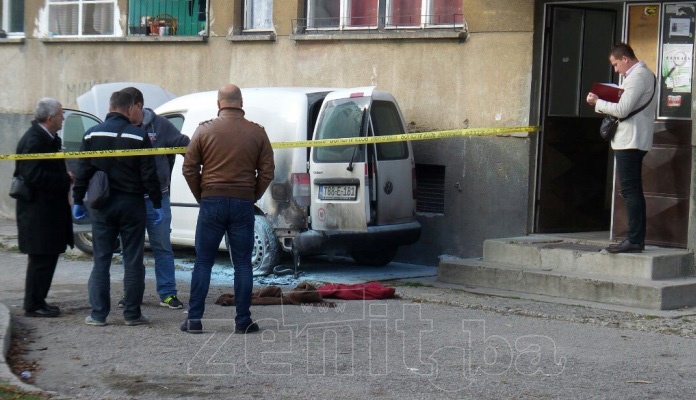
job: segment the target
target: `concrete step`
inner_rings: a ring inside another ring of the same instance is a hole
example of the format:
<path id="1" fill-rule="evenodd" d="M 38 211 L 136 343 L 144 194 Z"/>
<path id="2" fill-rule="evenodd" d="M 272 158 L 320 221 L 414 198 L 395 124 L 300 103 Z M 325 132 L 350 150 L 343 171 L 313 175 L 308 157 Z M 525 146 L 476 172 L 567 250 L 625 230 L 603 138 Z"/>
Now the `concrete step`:
<path id="1" fill-rule="evenodd" d="M 610 304 L 647 309 L 670 310 L 696 306 L 696 277 L 655 280 L 626 277 L 605 276 L 583 272 L 553 269 L 546 270 L 517 265 L 484 261 L 479 258 L 467 259 L 443 258 L 439 263 L 437 281 L 446 283 L 504 290 Z"/>
<path id="2" fill-rule="evenodd" d="M 509 264 L 542 271 L 581 273 L 619 278 L 634 278 L 650 280 L 666 280 L 696 276 L 693 253 L 687 250 L 647 246 L 643 253 L 619 254 L 612 254 L 602 251 L 610 242 L 603 241 L 568 239 L 549 236 L 536 235 L 522 237 L 499 239 L 491 239 L 484 242 L 483 260 L 493 263 Z"/>

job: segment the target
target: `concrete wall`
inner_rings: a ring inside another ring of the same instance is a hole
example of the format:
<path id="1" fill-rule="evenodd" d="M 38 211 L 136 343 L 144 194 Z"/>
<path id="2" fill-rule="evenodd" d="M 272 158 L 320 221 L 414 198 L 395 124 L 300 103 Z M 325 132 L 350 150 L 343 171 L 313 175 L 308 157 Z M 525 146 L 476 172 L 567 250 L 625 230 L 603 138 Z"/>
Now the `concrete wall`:
<path id="1" fill-rule="evenodd" d="M 109 41 L 97 40 L 59 41 L 42 38 L 41 23 L 43 0 L 28 0 L 26 6 L 27 39 L 20 43 L 0 43 L 0 59 L 5 60 L 0 105 L 0 127 L 6 143 L 2 153 L 13 152 L 18 137 L 7 132 L 23 132 L 28 125 L 27 118 L 18 116 L 31 113 L 36 100 L 45 96 L 57 97 L 68 107 L 76 107 L 76 97 L 98 82 L 139 81 L 155 83 L 176 94 L 215 89 L 224 83 L 233 82 L 243 87 L 264 86 L 347 86 L 374 85 L 395 95 L 407 120 L 415 130 L 518 126 L 529 124 L 533 35 L 533 0 L 463 0 L 465 18 L 470 28 L 470 36 L 464 44 L 455 39 L 421 39 L 417 36 L 390 40 L 340 40 L 295 41 L 291 35 L 291 20 L 302 16 L 303 1 L 277 0 L 274 10 L 276 41 L 232 41 L 227 38 L 239 25 L 240 1 L 211 0 L 211 37 L 206 41 Z M 524 234 L 527 228 L 530 148 L 534 146 L 530 138 L 490 137 L 420 142 L 415 143 L 417 163 L 446 165 L 446 203 L 444 216 L 418 216 L 424 227 L 423 239 L 417 244 L 401 251 L 400 257 L 405 260 L 435 264 L 440 253 L 461 256 L 481 256 L 483 239 Z M 12 200 L 4 192 L 0 198 L 0 216 L 14 215 Z M 13 163 L 0 161 L 0 176 L 4 176 Z M 127 1 L 120 0 L 122 15 L 127 11 Z"/>

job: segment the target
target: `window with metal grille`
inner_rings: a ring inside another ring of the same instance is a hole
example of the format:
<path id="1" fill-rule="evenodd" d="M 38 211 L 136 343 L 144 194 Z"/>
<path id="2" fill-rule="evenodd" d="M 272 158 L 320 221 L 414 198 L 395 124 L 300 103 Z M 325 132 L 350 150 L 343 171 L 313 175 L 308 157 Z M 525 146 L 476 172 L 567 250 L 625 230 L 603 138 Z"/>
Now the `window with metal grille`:
<path id="1" fill-rule="evenodd" d="M 416 210 L 420 213 L 429 213 L 444 214 L 445 192 L 445 166 L 438 165 L 416 164 L 417 200 L 417 205 Z"/>
<path id="2" fill-rule="evenodd" d="M 462 5 L 462 0 L 308 0 L 306 27 L 310 29 L 368 29 L 372 28 L 427 27 L 463 26 Z"/>

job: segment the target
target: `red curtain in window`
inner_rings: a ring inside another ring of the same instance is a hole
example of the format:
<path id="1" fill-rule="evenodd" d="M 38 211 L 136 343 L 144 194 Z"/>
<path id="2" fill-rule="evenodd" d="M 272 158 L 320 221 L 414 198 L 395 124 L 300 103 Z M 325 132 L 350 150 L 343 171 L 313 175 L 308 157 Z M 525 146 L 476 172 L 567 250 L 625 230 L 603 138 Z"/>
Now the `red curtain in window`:
<path id="1" fill-rule="evenodd" d="M 392 0 L 391 5 L 391 19 L 390 24 L 398 26 L 409 25 L 420 25 L 421 21 L 421 8 L 422 0 Z"/>
<path id="2" fill-rule="evenodd" d="M 350 26 L 358 27 L 365 26 L 377 26 L 378 6 L 378 0 L 352 0 L 350 8 Z"/>
<path id="3" fill-rule="evenodd" d="M 462 9 L 462 0 L 433 0 L 433 14 L 430 20 L 432 24 L 452 24 L 456 23 L 460 24 L 463 22 Z"/>

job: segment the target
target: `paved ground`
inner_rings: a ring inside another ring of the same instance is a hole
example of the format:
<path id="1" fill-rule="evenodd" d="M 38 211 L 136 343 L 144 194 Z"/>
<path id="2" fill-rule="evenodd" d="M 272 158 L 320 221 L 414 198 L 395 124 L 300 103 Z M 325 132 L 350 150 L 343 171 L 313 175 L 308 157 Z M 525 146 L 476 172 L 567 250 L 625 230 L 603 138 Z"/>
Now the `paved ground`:
<path id="1" fill-rule="evenodd" d="M 336 301 L 337 307 L 331 309 L 294 306 L 254 306 L 252 312 L 264 332 L 246 336 L 233 334 L 233 309 L 212 304 L 219 294 L 231 291 L 230 279 L 221 265 L 211 287 L 204 325 L 206 333 L 194 336 L 177 330 L 186 312 L 158 307 L 152 267 L 148 267 L 144 312 L 152 318 L 151 326 L 126 327 L 118 310 L 113 311 L 107 327 L 97 328 L 82 323 L 89 310 L 85 286 L 91 264 L 90 259 L 71 253 L 61 259 L 49 300 L 61 307 L 64 316 L 54 319 L 24 318 L 21 308 L 26 257 L 12 250 L 11 240 L 4 240 L 5 248 L 0 252 L 0 335 L 9 331 L 8 318 L 29 344 L 28 358 L 39 365 L 32 385 L 71 398 L 147 399 L 242 398 L 282 398 L 487 399 L 520 398 L 539 399 L 572 398 L 691 399 L 696 389 L 696 318 L 685 313 L 658 316 L 479 294 L 450 288 L 402 284 L 396 288 L 400 299 L 368 301 Z M 121 268 L 112 268 L 112 297 L 114 304 L 120 293 Z M 188 300 L 187 270 L 183 266 L 178 280 L 182 300 Z M 315 269 L 348 268 L 345 262 L 321 260 Z M 0 235 L 7 239 L 11 234 L 0 223 Z M 405 280 L 436 284 L 432 278 Z M 0 370 L 0 381 L 10 379 Z"/>

